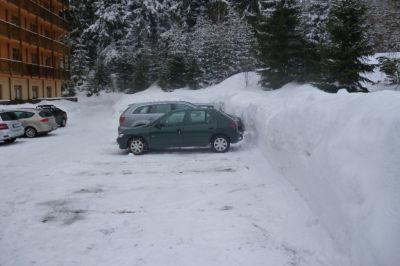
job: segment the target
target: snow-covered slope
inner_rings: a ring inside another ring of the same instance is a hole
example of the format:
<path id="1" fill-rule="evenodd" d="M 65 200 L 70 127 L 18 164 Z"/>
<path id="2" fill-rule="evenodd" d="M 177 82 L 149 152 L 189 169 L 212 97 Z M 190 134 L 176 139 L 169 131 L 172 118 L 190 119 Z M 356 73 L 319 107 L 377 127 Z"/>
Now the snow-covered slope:
<path id="1" fill-rule="evenodd" d="M 291 84 L 280 90 L 267 92 L 261 90 L 257 84 L 258 76 L 250 73 L 249 86 L 245 86 L 244 74 L 239 74 L 214 87 L 198 91 L 180 90 L 170 93 L 162 93 L 155 87 L 141 93 L 125 97 L 115 106 L 116 114 L 122 111 L 128 103 L 163 99 L 186 100 L 196 102 L 212 102 L 222 104 L 227 111 L 241 116 L 244 120 L 249 133 L 247 137 L 252 139 L 272 165 L 296 187 L 334 240 L 338 250 L 350 258 L 352 265 L 363 266 L 373 266 L 377 265 L 396 266 L 400 260 L 399 246 L 400 241 L 400 92 L 384 91 L 367 94 L 350 94 L 341 91 L 337 94 L 328 94 L 306 85 Z"/>

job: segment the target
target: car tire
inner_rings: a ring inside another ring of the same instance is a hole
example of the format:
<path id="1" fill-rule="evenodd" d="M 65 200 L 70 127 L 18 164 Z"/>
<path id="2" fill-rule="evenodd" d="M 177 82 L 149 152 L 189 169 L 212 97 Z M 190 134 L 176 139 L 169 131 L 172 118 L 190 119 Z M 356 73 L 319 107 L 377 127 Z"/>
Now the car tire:
<path id="1" fill-rule="evenodd" d="M 27 127 L 25 130 L 25 136 L 28 138 L 33 138 L 37 136 L 37 132 L 35 128 L 31 127 Z"/>
<path id="2" fill-rule="evenodd" d="M 229 138 L 223 135 L 218 135 L 214 137 L 211 142 L 211 147 L 214 152 L 220 153 L 224 153 L 228 151 L 230 147 L 230 143 Z"/>
<path id="3" fill-rule="evenodd" d="M 135 155 L 139 155 L 143 154 L 146 150 L 146 142 L 141 138 L 133 138 L 129 143 L 128 149 L 131 153 Z"/>
<path id="4" fill-rule="evenodd" d="M 11 143 L 15 142 L 16 138 L 14 138 L 10 139 L 4 140 L 5 143 Z"/>
<path id="5" fill-rule="evenodd" d="M 61 127 L 65 127 L 67 123 L 66 119 L 62 119 L 60 125 Z"/>

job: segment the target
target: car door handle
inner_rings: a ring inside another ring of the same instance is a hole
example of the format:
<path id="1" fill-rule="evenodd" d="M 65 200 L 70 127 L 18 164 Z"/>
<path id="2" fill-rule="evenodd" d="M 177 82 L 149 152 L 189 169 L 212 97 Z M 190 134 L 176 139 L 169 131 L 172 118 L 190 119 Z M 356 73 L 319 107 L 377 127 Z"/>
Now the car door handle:
<path id="1" fill-rule="evenodd" d="M 216 128 L 212 127 L 209 127 L 209 130 L 214 130 Z"/>

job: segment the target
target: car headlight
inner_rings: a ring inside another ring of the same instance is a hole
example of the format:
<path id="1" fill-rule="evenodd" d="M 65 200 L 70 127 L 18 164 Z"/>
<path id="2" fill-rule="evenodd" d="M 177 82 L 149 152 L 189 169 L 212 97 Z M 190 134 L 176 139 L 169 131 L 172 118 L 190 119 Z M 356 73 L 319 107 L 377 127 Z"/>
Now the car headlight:
<path id="1" fill-rule="evenodd" d="M 122 133 L 120 134 L 119 134 L 118 138 L 123 138 L 124 136 L 124 134 Z"/>

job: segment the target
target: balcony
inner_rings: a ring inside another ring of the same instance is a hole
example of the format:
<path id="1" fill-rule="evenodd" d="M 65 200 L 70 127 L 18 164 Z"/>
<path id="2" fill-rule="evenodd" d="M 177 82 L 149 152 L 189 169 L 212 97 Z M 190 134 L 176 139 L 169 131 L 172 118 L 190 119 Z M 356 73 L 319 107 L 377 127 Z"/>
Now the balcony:
<path id="1" fill-rule="evenodd" d="M 0 35 L 8 37 L 9 39 L 13 39 L 18 41 L 22 40 L 22 41 L 32 45 L 38 46 L 46 49 L 53 50 L 56 52 L 63 54 L 69 54 L 69 47 L 62 43 L 51 39 L 33 32 L 27 30 L 15 25 L 2 20 L 0 20 Z"/>
<path id="2" fill-rule="evenodd" d="M 4 74 L 15 75 L 35 77 L 42 78 L 51 79 L 64 80 L 68 80 L 70 76 L 69 72 L 62 69 L 56 69 L 52 67 L 30 64 L 23 63 L 23 62 L 0 58 L 0 73 Z"/>
<path id="3" fill-rule="evenodd" d="M 40 5 L 33 1 L 29 0 L 7 0 L 8 2 L 20 7 L 33 14 L 38 16 L 43 19 L 67 31 L 69 30 L 69 26 L 68 22 L 61 17 Z M 66 0 L 60 0 L 59 2 L 65 3 L 67 7 L 68 5 L 68 1 Z"/>

